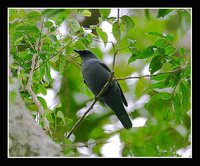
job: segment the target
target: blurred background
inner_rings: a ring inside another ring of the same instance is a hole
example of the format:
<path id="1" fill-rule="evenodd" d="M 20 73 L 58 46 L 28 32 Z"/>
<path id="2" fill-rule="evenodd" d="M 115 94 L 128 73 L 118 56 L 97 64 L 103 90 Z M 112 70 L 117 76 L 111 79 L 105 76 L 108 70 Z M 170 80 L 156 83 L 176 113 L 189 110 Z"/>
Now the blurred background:
<path id="1" fill-rule="evenodd" d="M 111 8 L 107 19 L 103 19 L 99 9 L 15 9 L 10 9 L 9 26 L 9 33 L 11 42 L 15 32 L 15 28 L 19 25 L 19 20 L 25 16 L 30 12 L 36 12 L 40 13 L 38 20 L 43 16 L 45 21 L 53 23 L 51 27 L 56 27 L 53 33 L 60 42 L 60 48 L 71 39 L 77 41 L 67 48 L 63 54 L 67 56 L 72 57 L 70 61 L 76 61 L 76 63 L 68 61 L 56 68 L 56 57 L 51 60 L 50 74 L 52 79 L 51 83 L 45 87 L 47 92 L 46 95 L 39 93 L 38 96 L 42 97 L 46 102 L 47 108 L 50 112 L 48 116 L 53 132 L 49 134 L 52 139 L 64 147 L 64 153 L 66 156 L 77 157 L 142 157 L 144 156 L 151 157 L 157 156 L 162 157 L 168 156 L 183 157 L 191 157 L 191 134 L 190 130 L 191 118 L 191 110 L 187 108 L 181 120 L 177 120 L 172 111 L 170 114 L 169 105 L 163 100 L 157 100 L 149 102 L 155 91 L 146 91 L 153 81 L 148 78 L 136 79 L 130 79 L 119 81 L 128 103 L 127 111 L 133 123 L 133 128 L 130 130 L 125 130 L 112 111 L 97 102 L 93 108 L 71 136 L 69 140 L 65 139 L 66 135 L 76 122 L 84 113 L 93 101 L 93 95 L 84 84 L 79 63 L 81 62 L 79 57 L 73 51 L 74 48 L 81 49 L 89 49 L 94 53 L 111 68 L 113 60 L 113 49 L 112 44 L 117 42 L 112 32 L 113 26 L 112 27 L 113 19 L 117 18 L 117 9 Z M 142 50 L 153 45 L 158 40 L 159 36 L 147 35 L 148 32 L 157 32 L 163 34 L 174 34 L 173 46 L 177 48 L 184 47 L 186 50 L 185 61 L 191 59 L 191 9 L 167 9 L 163 10 L 157 9 L 138 9 L 120 8 L 120 17 L 125 15 L 130 17 L 134 21 L 134 26 L 127 34 L 123 34 L 119 44 L 119 50 L 116 57 L 115 72 L 115 77 L 120 78 L 134 76 L 150 75 L 149 66 L 151 59 L 138 59 L 131 63 L 127 63 L 132 54 L 128 44 L 128 40 L 136 40 L 135 48 Z M 71 26 L 68 19 L 75 19 L 84 31 L 84 37 L 94 33 L 91 44 L 86 45 L 78 36 L 76 32 L 72 33 Z M 104 43 L 92 26 L 97 25 L 107 34 L 107 43 Z M 157 92 L 171 92 L 174 90 L 170 87 L 165 87 L 156 89 Z M 27 105 L 30 110 L 34 110 L 33 105 Z M 35 21 L 36 24 L 39 28 L 41 24 Z M 36 112 L 32 111 L 35 118 Z M 57 116 L 60 111 L 62 115 Z M 60 64 L 63 59 L 59 59 Z M 48 25 L 45 30 L 48 31 Z"/>

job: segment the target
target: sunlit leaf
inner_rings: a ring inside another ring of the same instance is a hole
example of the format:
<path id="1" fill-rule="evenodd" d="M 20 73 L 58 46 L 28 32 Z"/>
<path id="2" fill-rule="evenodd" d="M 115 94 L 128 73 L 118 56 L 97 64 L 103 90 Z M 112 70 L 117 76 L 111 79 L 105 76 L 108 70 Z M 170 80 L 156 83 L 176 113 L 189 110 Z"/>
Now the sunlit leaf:
<path id="1" fill-rule="evenodd" d="M 111 9 L 99 9 L 100 15 L 101 13 L 101 18 L 104 19 L 108 18 L 108 17 L 110 13 Z"/>
<path id="2" fill-rule="evenodd" d="M 165 38 L 165 37 L 162 33 L 156 32 L 147 32 L 146 34 L 160 37 L 161 38 Z"/>
<path id="3" fill-rule="evenodd" d="M 165 37 L 165 39 L 171 42 L 173 41 L 175 36 L 173 35 L 175 34 L 167 34 Z"/>
<path id="4" fill-rule="evenodd" d="M 179 53 L 183 56 L 186 52 L 186 51 L 184 47 L 182 47 L 179 49 Z"/>
<path id="5" fill-rule="evenodd" d="M 150 19 L 150 13 L 149 9 L 144 9 L 146 18 L 149 19 Z"/>
<path id="6" fill-rule="evenodd" d="M 116 40 L 119 41 L 121 38 L 121 32 L 118 26 L 118 24 L 116 21 L 113 25 L 112 30 L 112 32 Z"/>
<path id="7" fill-rule="evenodd" d="M 162 58 L 160 55 L 158 55 L 154 57 L 151 61 L 149 66 L 149 70 L 151 74 L 152 74 L 159 70 L 160 68 L 161 70 L 162 64 L 161 62 Z"/>
<path id="8" fill-rule="evenodd" d="M 104 42 L 105 46 L 106 46 L 108 39 L 107 33 L 102 30 L 101 28 L 97 27 L 96 26 L 96 30 L 98 35 Z"/>
<path id="9" fill-rule="evenodd" d="M 69 19 L 67 20 L 72 31 L 73 30 L 75 32 L 79 31 L 80 30 L 80 26 L 78 20 L 76 19 Z"/>
<path id="10" fill-rule="evenodd" d="M 126 15 L 125 15 L 121 17 L 122 21 L 122 24 L 123 22 L 125 24 L 125 28 L 126 34 L 133 28 L 135 24 L 134 23 L 132 19 L 130 19 L 132 18 Z"/>
<path id="11" fill-rule="evenodd" d="M 88 10 L 85 9 L 81 11 L 81 14 L 86 17 L 90 17 L 91 16 L 91 12 Z"/>
<path id="12" fill-rule="evenodd" d="M 50 33 L 49 37 L 51 40 L 52 44 L 55 44 L 57 41 L 57 37 L 55 35 L 51 34 Z"/>
<path id="13" fill-rule="evenodd" d="M 47 103 L 46 103 L 45 99 L 41 98 L 43 97 L 38 96 L 37 97 L 41 104 L 44 109 L 45 109 L 49 108 L 47 107 Z"/>
<path id="14" fill-rule="evenodd" d="M 64 126 L 66 124 L 64 115 L 62 111 L 58 111 L 57 113 L 57 117 L 61 118 L 64 123 Z"/>
<path id="15" fill-rule="evenodd" d="M 159 8 L 157 17 L 164 17 L 168 15 L 169 13 L 173 11 L 173 9 L 160 9 Z"/>
<path id="16" fill-rule="evenodd" d="M 165 54 L 167 54 L 169 56 L 173 55 L 175 53 L 176 49 L 176 48 L 170 45 L 166 47 L 165 50 Z"/>
<path id="17" fill-rule="evenodd" d="M 165 48 L 171 44 L 165 39 L 160 39 L 155 42 L 155 46 L 159 47 L 160 48 Z"/>
<path id="18" fill-rule="evenodd" d="M 49 29 L 53 26 L 53 23 L 50 21 L 48 21 L 44 23 L 44 26 Z"/>

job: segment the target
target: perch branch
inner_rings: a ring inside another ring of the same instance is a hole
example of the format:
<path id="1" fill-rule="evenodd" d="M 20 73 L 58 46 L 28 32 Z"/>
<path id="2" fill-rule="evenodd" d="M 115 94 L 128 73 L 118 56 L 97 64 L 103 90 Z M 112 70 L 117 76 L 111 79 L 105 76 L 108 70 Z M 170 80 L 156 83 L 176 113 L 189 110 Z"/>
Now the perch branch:
<path id="1" fill-rule="evenodd" d="M 118 48 L 116 49 L 114 44 L 112 41 L 113 51 L 114 49 L 113 65 L 113 71 L 112 71 L 110 76 L 105 84 L 97 96 L 96 95 L 93 102 L 87 110 L 83 115 L 75 124 L 72 128 L 70 132 L 69 133 L 66 138 L 68 139 L 74 131 L 80 124 L 86 116 L 90 111 L 91 109 L 92 111 L 93 107 L 95 104 L 100 98 L 106 90 L 107 88 L 111 83 L 114 79 L 113 80 L 114 76 L 114 69 L 116 56 L 118 53 Z M 119 8 L 118 10 L 117 16 L 118 18 L 118 27 L 119 25 Z"/>
<path id="2" fill-rule="evenodd" d="M 93 107 L 95 104 L 103 94 L 108 86 L 109 86 L 112 81 L 114 76 L 114 72 L 112 72 L 108 80 L 105 85 L 104 85 L 102 89 L 96 97 L 95 97 L 93 102 L 87 110 L 79 120 L 78 120 L 69 133 L 66 138 L 69 138 L 74 131 L 79 125 L 85 117 L 90 111 L 91 109 L 92 111 Z"/>
<path id="3" fill-rule="evenodd" d="M 149 75 L 138 76 L 130 77 L 118 78 L 114 78 L 114 80 L 123 81 L 121 80 L 134 79 L 140 79 L 146 77 L 151 77 L 160 75 L 165 74 L 174 74 L 182 70 L 186 70 L 185 69 L 190 67 L 191 66 L 186 66 L 188 67 L 181 68 L 171 71 L 167 72 L 163 72 L 155 74 Z"/>

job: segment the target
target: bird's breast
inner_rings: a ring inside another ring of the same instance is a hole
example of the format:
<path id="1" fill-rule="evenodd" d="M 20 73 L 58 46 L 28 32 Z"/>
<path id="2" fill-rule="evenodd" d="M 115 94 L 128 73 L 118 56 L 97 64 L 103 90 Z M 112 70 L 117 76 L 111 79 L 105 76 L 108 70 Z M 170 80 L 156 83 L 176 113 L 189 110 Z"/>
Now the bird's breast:
<path id="1" fill-rule="evenodd" d="M 83 77 L 87 85 L 94 95 L 97 95 L 101 90 L 107 81 L 110 76 L 110 72 L 105 69 L 98 61 L 93 60 L 89 60 L 84 63 L 83 62 L 82 71 Z"/>

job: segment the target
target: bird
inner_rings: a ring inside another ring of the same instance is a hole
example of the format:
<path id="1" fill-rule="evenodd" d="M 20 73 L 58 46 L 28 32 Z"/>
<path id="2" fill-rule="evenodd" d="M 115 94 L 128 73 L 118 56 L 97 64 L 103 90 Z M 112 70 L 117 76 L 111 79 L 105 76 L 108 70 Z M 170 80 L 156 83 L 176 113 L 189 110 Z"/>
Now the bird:
<path id="1" fill-rule="evenodd" d="M 75 50 L 77 49 L 73 50 L 80 55 L 82 62 L 82 73 L 84 81 L 84 82 L 90 90 L 94 95 L 95 96 L 97 96 L 104 86 L 110 77 L 111 75 L 111 71 L 108 66 L 99 59 L 98 60 L 97 56 L 90 51 L 88 50 Z M 105 105 L 109 107 L 116 115 L 126 130 L 132 128 L 132 123 L 125 109 L 124 105 L 128 107 L 128 104 L 120 86 L 116 79 L 115 80 L 111 82 L 111 83 L 107 88 L 103 94 L 101 95 L 99 100 Z"/>

